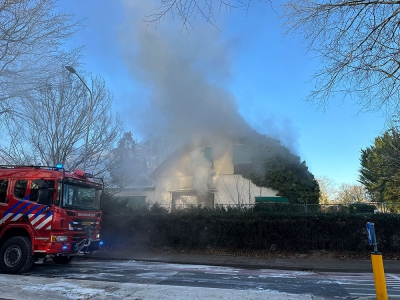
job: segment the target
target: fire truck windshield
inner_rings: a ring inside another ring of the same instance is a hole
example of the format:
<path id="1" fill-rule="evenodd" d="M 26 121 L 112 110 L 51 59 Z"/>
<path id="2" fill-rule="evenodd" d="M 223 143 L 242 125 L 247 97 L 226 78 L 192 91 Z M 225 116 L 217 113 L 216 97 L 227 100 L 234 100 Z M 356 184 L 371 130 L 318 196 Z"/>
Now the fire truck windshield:
<path id="1" fill-rule="evenodd" d="M 63 183 L 62 200 L 62 207 L 80 210 L 100 210 L 100 199 L 102 190 L 91 186 L 72 183 Z"/>

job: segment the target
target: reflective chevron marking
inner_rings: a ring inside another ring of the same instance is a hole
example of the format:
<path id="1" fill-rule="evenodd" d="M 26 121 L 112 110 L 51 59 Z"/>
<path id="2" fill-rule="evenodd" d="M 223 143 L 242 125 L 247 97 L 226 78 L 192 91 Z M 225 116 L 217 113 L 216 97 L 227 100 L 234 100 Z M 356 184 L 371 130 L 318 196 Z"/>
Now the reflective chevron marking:
<path id="1" fill-rule="evenodd" d="M 2 219 L 1 218 L 0 223 L 13 222 L 20 220 L 24 215 L 29 217 L 30 222 L 37 230 L 41 229 L 50 230 L 51 228 L 51 224 L 48 224 L 51 222 L 53 215 L 53 211 L 45 212 L 48 208 L 47 206 L 24 200 L 19 200 L 8 209 L 5 212 Z"/>

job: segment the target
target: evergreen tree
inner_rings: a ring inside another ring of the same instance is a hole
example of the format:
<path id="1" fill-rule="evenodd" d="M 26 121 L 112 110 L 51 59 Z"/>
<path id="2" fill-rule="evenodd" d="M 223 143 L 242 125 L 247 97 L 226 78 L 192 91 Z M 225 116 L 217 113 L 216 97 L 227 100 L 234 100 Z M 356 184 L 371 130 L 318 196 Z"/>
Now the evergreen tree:
<path id="1" fill-rule="evenodd" d="M 361 156 L 360 160 L 361 166 L 359 180 L 366 188 L 371 195 L 374 201 L 387 202 L 400 202 L 400 138 L 400 134 L 396 129 L 392 128 L 384 133 L 382 136 L 375 138 L 374 145 L 363 150 L 361 150 Z"/>
<path id="2" fill-rule="evenodd" d="M 253 162 L 248 170 L 242 174 L 258 186 L 270 187 L 279 191 L 279 196 L 288 198 L 291 203 L 298 203 L 317 204 L 319 200 L 319 194 L 320 192 L 318 183 L 311 172 L 310 173 L 305 161 L 301 161 L 299 156 L 292 154 L 289 149 L 285 147 L 277 140 L 264 136 L 260 136 L 257 140 L 253 140 L 249 142 L 253 150 L 252 158 Z"/>

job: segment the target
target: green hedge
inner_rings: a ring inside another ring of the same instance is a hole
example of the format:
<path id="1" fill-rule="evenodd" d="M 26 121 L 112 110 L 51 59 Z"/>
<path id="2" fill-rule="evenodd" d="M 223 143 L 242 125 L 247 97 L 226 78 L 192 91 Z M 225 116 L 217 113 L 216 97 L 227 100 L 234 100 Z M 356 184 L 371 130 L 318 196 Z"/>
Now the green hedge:
<path id="1" fill-rule="evenodd" d="M 288 213 L 284 214 L 254 209 L 245 210 L 235 209 L 205 209 L 197 208 L 175 211 L 170 213 L 159 207 L 137 210 L 128 210 L 122 213 L 104 214 L 103 219 L 102 237 L 106 245 L 113 246 L 118 245 L 140 247 L 171 247 L 179 249 L 198 248 L 204 248 L 208 247 L 229 249 L 268 249 L 272 244 L 276 244 L 278 250 L 289 251 L 331 250 L 338 251 L 367 251 L 372 249 L 367 240 L 366 227 L 366 222 L 374 222 L 378 244 L 379 251 L 400 251 L 400 216 L 396 214 L 310 214 Z"/>

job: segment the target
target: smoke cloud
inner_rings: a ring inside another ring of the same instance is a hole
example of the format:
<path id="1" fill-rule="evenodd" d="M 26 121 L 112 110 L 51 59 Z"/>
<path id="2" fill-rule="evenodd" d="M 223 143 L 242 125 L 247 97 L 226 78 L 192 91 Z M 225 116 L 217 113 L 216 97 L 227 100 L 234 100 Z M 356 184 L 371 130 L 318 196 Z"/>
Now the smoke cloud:
<path id="1" fill-rule="evenodd" d="M 190 160 L 189 169 L 194 175 L 194 187 L 198 195 L 202 197 L 206 196 L 208 194 L 210 186 L 212 179 L 211 166 L 211 162 L 206 159 L 203 152 L 202 153 L 201 148 L 196 147 L 190 152 L 189 156 Z"/>
<path id="2" fill-rule="evenodd" d="M 131 72 L 135 77 L 140 79 L 150 92 L 145 112 L 140 119 L 140 125 L 141 133 L 145 136 L 152 134 L 167 135 L 179 145 L 203 137 L 208 137 L 208 143 L 212 143 L 212 138 L 221 141 L 222 137 L 231 140 L 241 136 L 247 136 L 253 131 L 239 113 L 235 98 L 225 87 L 230 78 L 232 65 L 231 52 L 235 45 L 232 41 L 224 41 L 219 30 L 204 21 L 202 25 L 196 24 L 190 33 L 180 27 L 180 23 L 171 19 L 167 16 L 158 24 L 149 24 L 143 21 L 143 16 L 150 15 L 159 5 L 160 1 L 122 0 L 128 20 L 122 24 L 119 37 L 122 48 L 122 54 Z M 144 99 L 134 99 L 134 101 L 144 101 Z"/>

